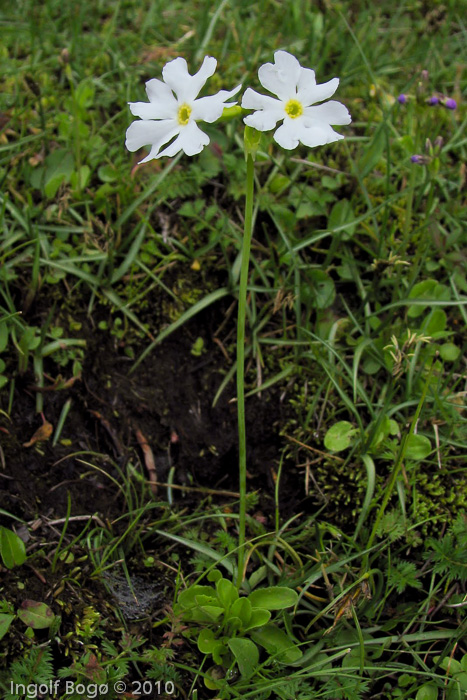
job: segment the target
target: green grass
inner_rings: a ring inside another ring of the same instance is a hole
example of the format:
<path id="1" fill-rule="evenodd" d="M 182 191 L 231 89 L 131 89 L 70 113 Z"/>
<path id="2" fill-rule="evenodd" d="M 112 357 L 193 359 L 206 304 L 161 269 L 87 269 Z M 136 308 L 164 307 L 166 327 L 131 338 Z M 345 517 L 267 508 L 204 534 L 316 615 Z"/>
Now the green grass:
<path id="1" fill-rule="evenodd" d="M 276 460 L 275 514 L 267 524 L 248 516 L 246 592 L 261 586 L 287 585 L 300 592 L 298 606 L 277 616 L 279 627 L 303 652 L 300 662 L 287 663 L 268 649 L 251 676 L 218 680 L 220 698 L 356 698 L 466 698 L 465 616 L 467 476 L 465 404 L 466 250 L 464 188 L 466 147 L 461 56 L 465 52 L 466 34 L 461 3 L 318 3 L 273 1 L 171 2 L 25 0 L 0 13 L 0 411 L 6 430 L 27 375 L 39 386 L 78 381 L 89 358 L 86 327 L 110 338 L 127 357 L 130 376 L 173 334 L 222 302 L 235 302 L 238 294 L 245 186 L 241 118 L 208 127 L 213 145 L 197 157 L 155 161 L 136 169 L 137 155 L 124 150 L 125 131 L 132 119 L 126 102 L 145 99 L 144 84 L 175 56 L 185 56 L 193 73 L 205 54 L 216 56 L 219 68 L 208 86 L 214 91 L 240 84 L 258 89 L 257 68 L 284 48 L 315 69 L 319 83 L 339 75 L 338 98 L 354 117 L 342 141 L 319 149 L 284 152 L 265 133 L 255 165 L 256 191 L 247 316 L 247 398 L 277 391 L 284 405 L 283 448 Z M 76 526 L 70 513 L 45 542 L 30 529 L 29 562 L 58 572 L 78 591 L 82 585 L 71 557 L 79 559 L 98 586 L 117 571 L 132 585 L 129 571 L 136 561 L 157 577 L 156 558 L 177 583 L 167 587 L 176 604 L 177 593 L 218 565 L 226 576 L 235 572 L 237 505 L 206 491 L 188 509 L 172 505 L 174 481 L 154 498 L 145 483 L 145 467 L 136 451 L 124 467 L 111 456 L 69 450 L 87 473 L 99 474 L 120 504 L 122 516 L 113 523 L 98 521 L 90 504 L 89 520 Z M 84 599 L 73 634 L 26 635 L 16 619 L 2 639 L 1 683 L 7 691 L 11 677 L 37 682 L 71 673 L 83 680 L 96 659 L 100 683 L 137 677 L 172 683 L 177 697 L 212 697 L 203 682 L 210 672 L 196 643 L 196 629 L 186 630 L 169 608 L 162 612 L 143 641 L 127 621 L 91 610 Z M 284 519 L 281 485 L 289 472 L 301 473 L 313 514 Z M 213 404 L 234 391 L 235 355 L 233 334 L 223 348 L 228 357 Z M 52 445 L 68 435 L 74 406 L 62 399 Z M 432 95 L 455 97 L 458 109 L 426 105 Z M 50 393 L 37 391 L 30 408 L 46 414 Z M 51 669 L 48 651 L 60 637 L 60 668 Z M 0 605 L 0 624 L 15 613 L 7 597 Z M 255 512 L 257 493 L 248 495 L 248 513 Z M 414 154 L 426 157 L 423 166 L 410 161 Z M 406 105 L 396 101 L 400 93 L 410 96 Z M 15 524 L 2 510 L 2 524 Z M 10 573 L 22 579 L 24 565 Z M 40 642 L 48 649 L 41 662 Z"/>

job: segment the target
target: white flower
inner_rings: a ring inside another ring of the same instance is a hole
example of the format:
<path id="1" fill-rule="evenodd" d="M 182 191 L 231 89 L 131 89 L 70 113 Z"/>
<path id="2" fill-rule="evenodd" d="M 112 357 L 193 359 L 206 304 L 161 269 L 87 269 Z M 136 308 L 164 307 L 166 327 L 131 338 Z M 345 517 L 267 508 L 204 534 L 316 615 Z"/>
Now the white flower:
<path id="1" fill-rule="evenodd" d="M 140 163 L 164 156 L 173 156 L 181 151 L 190 156 L 197 154 L 210 142 L 209 136 L 198 127 L 196 122 L 200 120 L 210 123 L 215 122 L 222 114 L 224 108 L 237 103 L 225 103 L 239 90 L 241 85 L 230 91 L 222 90 L 214 95 L 196 99 L 201 89 L 216 70 L 217 62 L 215 58 L 206 56 L 200 69 L 195 75 L 189 75 L 185 58 L 179 57 L 167 63 L 162 70 L 163 81 L 156 79 L 149 80 L 145 85 L 149 103 L 143 102 L 129 103 L 130 109 L 133 115 L 140 117 L 140 121 L 134 121 L 127 130 L 125 144 L 128 150 L 135 151 L 146 145 L 152 146 L 150 152 Z M 163 151 L 159 150 L 173 139 L 175 139 Z"/>
<path id="2" fill-rule="evenodd" d="M 346 107 L 339 102 L 334 101 L 312 106 L 332 96 L 338 87 L 339 79 L 335 78 L 326 83 L 318 85 L 315 79 L 315 73 L 312 69 L 303 68 L 294 56 L 285 51 L 278 51 L 274 53 L 275 64 L 267 63 L 260 67 L 258 73 L 261 84 L 270 92 L 277 95 L 278 99 L 260 94 L 250 88 L 246 90 L 241 103 L 242 108 L 258 110 L 243 119 L 247 125 L 261 131 L 267 131 L 273 129 L 279 121 L 284 121 L 274 133 L 274 140 L 284 149 L 293 149 L 300 143 L 312 147 L 334 142 L 344 137 L 333 130 L 331 125 L 343 125 L 351 123 L 351 117 Z"/>

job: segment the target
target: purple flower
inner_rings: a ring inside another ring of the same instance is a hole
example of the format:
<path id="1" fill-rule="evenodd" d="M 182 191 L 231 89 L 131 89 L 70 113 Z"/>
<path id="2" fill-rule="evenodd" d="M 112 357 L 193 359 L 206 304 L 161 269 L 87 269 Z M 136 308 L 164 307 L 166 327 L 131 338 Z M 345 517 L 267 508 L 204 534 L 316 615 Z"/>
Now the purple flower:
<path id="1" fill-rule="evenodd" d="M 427 103 L 430 105 L 436 105 L 439 103 L 439 99 L 437 96 L 433 96 L 427 100 Z"/>
<path id="2" fill-rule="evenodd" d="M 401 104 L 406 104 L 407 102 L 407 96 L 404 94 L 400 94 L 397 99 L 397 101 Z"/>
<path id="3" fill-rule="evenodd" d="M 424 165 L 428 163 L 430 159 L 426 156 L 418 154 L 414 154 L 416 155 L 412 155 L 410 159 L 412 163 L 420 165 Z"/>
<path id="4" fill-rule="evenodd" d="M 457 104 L 455 100 L 452 98 L 446 98 L 443 103 L 445 107 L 446 107 L 451 110 L 455 110 L 457 108 Z"/>

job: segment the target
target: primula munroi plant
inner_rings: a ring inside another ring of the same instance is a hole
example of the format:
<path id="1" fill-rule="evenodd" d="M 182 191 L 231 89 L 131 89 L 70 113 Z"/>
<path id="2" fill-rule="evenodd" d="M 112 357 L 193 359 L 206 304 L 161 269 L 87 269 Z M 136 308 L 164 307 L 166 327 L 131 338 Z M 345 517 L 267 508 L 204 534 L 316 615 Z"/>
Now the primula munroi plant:
<path id="1" fill-rule="evenodd" d="M 274 134 L 275 141 L 282 147 L 291 150 L 301 143 L 311 148 L 341 140 L 344 136 L 334 131 L 331 125 L 345 125 L 351 123 L 351 117 L 345 105 L 332 100 L 325 103 L 337 90 L 339 79 L 335 78 L 321 85 L 317 84 L 313 69 L 303 68 L 295 57 L 286 51 L 278 51 L 274 53 L 275 64 L 267 63 L 260 67 L 258 73 L 261 85 L 278 97 L 264 96 L 248 87 L 242 99 L 242 108 L 256 110 L 245 118 L 246 192 L 244 226 L 238 301 L 237 342 L 237 401 L 239 448 L 239 487 L 240 495 L 237 588 L 241 586 L 244 576 L 246 516 L 246 444 L 244 383 L 246 306 L 251 242 L 253 230 L 254 159 L 259 146 L 262 131 L 269 131 L 282 121 Z M 140 102 L 129 103 L 132 114 L 141 118 L 131 124 L 126 133 L 126 147 L 133 152 L 145 145 L 151 145 L 151 151 L 140 163 L 164 156 L 173 156 L 181 151 L 190 156 L 197 154 L 209 143 L 209 137 L 197 127 L 197 120 L 212 123 L 221 117 L 224 109 L 235 104 L 225 101 L 237 94 L 241 85 L 230 91 L 223 90 L 210 97 L 196 98 L 209 77 L 213 75 L 217 64 L 216 59 L 206 56 L 198 73 L 189 75 L 185 59 L 179 57 L 166 64 L 162 71 L 163 81 L 154 79 L 147 82 L 146 87 L 149 103 Z"/>
<path id="2" fill-rule="evenodd" d="M 278 51 L 274 54 L 275 64 L 267 63 L 260 67 L 258 73 L 261 85 L 277 95 L 279 99 L 262 95 L 248 87 L 242 99 L 242 107 L 257 110 L 245 118 L 245 148 L 247 176 L 241 275 L 240 280 L 237 337 L 237 395 L 239 434 L 239 476 L 240 496 L 238 576 L 238 587 L 243 579 L 244 556 L 246 484 L 246 445 L 244 403 L 244 352 L 246 305 L 250 248 L 253 229 L 254 159 L 259 146 L 260 134 L 254 135 L 259 131 L 270 131 L 282 120 L 283 124 L 274 132 L 274 139 L 282 148 L 293 149 L 301 143 L 310 147 L 326 144 L 345 138 L 332 129 L 331 124 L 349 124 L 352 118 L 343 104 L 333 101 L 325 104 L 311 106 L 333 95 L 340 81 L 336 78 L 324 84 L 317 86 L 314 71 L 302 67 L 295 57 L 284 51 Z"/>

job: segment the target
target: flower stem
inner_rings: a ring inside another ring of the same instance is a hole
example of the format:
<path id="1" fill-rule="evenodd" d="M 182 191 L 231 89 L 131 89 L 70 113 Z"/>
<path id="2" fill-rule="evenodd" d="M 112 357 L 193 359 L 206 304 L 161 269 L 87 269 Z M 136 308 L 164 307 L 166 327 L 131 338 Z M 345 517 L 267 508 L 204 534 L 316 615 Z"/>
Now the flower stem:
<path id="1" fill-rule="evenodd" d="M 253 227 L 254 166 L 252 155 L 248 153 L 246 164 L 247 175 L 244 226 L 238 307 L 237 336 L 237 405 L 239 448 L 239 488 L 240 496 L 239 519 L 238 556 L 237 586 L 239 589 L 243 580 L 245 553 L 246 505 L 246 439 L 244 385 L 244 371 L 245 323 L 250 251 Z"/>

